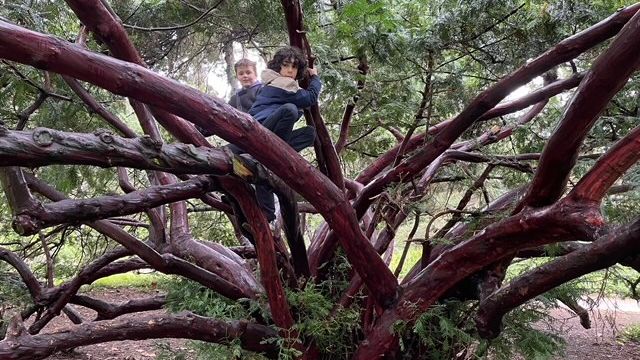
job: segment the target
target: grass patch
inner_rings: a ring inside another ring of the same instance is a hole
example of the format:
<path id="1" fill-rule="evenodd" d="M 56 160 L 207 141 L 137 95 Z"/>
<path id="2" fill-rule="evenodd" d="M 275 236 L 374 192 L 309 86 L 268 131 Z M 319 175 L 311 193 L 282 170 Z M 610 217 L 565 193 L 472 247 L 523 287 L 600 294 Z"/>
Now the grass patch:
<path id="1" fill-rule="evenodd" d="M 167 276 L 165 275 L 153 273 L 141 273 L 127 272 L 129 273 L 116 274 L 100 279 L 91 284 L 91 288 L 124 288 L 155 289 L 158 285 L 160 283 L 166 280 Z"/>
<path id="2" fill-rule="evenodd" d="M 422 245 L 414 243 L 410 245 L 402 270 L 399 275 L 400 279 L 404 278 L 411 269 L 420 259 L 422 255 Z M 404 241 L 396 243 L 392 260 L 389 266 L 392 272 L 396 270 L 402 254 L 405 245 Z"/>

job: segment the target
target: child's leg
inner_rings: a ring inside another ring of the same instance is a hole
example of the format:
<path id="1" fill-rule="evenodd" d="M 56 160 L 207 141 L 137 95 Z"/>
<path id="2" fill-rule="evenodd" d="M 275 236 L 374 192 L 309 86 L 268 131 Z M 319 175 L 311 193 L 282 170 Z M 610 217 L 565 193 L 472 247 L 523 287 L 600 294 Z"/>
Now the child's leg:
<path id="1" fill-rule="evenodd" d="M 256 185 L 256 197 L 258 204 L 265 215 L 268 221 L 270 222 L 276 219 L 275 211 L 275 207 L 274 194 L 272 190 L 269 186 L 263 185 Z"/>
<path id="2" fill-rule="evenodd" d="M 314 143 L 316 133 L 314 127 L 310 126 L 306 126 L 299 129 L 294 130 L 291 135 L 289 139 L 288 143 L 297 153 L 304 149 L 310 146 Z"/>
<path id="3" fill-rule="evenodd" d="M 291 134 L 293 127 L 299 117 L 297 108 L 294 104 L 288 103 L 281 106 L 268 117 L 262 124 L 264 126 L 286 142 L 290 139 Z"/>
<path id="4" fill-rule="evenodd" d="M 234 144 L 229 144 L 225 146 L 230 149 L 233 154 L 242 154 L 246 153 L 243 149 Z"/>

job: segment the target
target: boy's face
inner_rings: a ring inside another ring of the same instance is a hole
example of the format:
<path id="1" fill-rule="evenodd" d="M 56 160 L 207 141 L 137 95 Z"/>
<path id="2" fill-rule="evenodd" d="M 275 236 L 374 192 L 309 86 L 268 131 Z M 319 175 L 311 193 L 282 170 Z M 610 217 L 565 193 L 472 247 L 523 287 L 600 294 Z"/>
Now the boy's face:
<path id="1" fill-rule="evenodd" d="M 255 69 L 250 66 L 239 66 L 236 70 L 237 79 L 240 83 L 242 87 L 246 88 L 249 87 L 255 83 L 257 79 L 257 75 Z"/>
<path id="2" fill-rule="evenodd" d="M 295 79 L 297 74 L 298 68 L 297 66 L 291 58 L 290 60 L 286 60 L 282 63 L 280 71 L 280 75 L 294 79 Z"/>

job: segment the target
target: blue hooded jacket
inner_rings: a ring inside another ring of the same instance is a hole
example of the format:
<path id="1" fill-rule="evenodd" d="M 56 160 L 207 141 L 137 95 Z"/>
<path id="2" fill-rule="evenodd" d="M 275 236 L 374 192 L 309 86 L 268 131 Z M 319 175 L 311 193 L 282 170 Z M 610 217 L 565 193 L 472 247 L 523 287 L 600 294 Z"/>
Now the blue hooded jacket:
<path id="1" fill-rule="evenodd" d="M 312 76 L 308 89 L 304 89 L 300 88 L 296 80 L 291 78 L 282 76 L 278 72 L 268 69 L 262 72 L 261 76 L 264 86 L 259 90 L 255 101 L 249 112 L 257 121 L 261 123 L 278 108 L 287 103 L 292 103 L 298 108 L 300 117 L 302 114 L 302 109 L 309 107 L 317 102 L 322 86 L 320 79 L 317 75 Z"/>

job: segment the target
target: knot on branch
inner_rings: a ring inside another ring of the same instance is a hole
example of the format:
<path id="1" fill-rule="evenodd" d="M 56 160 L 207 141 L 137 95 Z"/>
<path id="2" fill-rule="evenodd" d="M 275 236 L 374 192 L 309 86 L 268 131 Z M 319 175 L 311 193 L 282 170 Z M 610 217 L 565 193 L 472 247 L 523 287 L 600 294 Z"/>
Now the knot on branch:
<path id="1" fill-rule="evenodd" d="M 54 140 L 54 135 L 52 131 L 52 130 L 44 128 L 36 128 L 33 133 L 32 137 L 34 142 L 38 145 L 42 147 L 47 147 L 53 144 Z"/>
<path id="2" fill-rule="evenodd" d="M 186 153 L 193 157 L 198 158 L 200 158 L 201 153 L 200 153 L 195 145 L 191 144 L 187 144 L 186 147 L 178 147 Z"/>
<path id="3" fill-rule="evenodd" d="M 40 223 L 37 218 L 31 216 L 27 214 L 19 214 L 14 217 L 12 223 L 12 227 L 19 235 L 23 236 L 27 236 L 36 234 L 41 228 Z"/>
<path id="4" fill-rule="evenodd" d="M 160 151 L 163 145 L 162 141 L 156 140 L 147 135 L 143 135 L 145 136 L 140 137 L 140 141 L 143 145 L 151 148 L 156 151 Z"/>
<path id="5" fill-rule="evenodd" d="M 112 144 L 115 140 L 114 134 L 110 131 L 105 129 L 99 129 L 94 132 L 94 133 L 100 140 L 106 144 Z"/>

